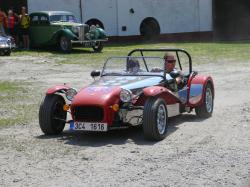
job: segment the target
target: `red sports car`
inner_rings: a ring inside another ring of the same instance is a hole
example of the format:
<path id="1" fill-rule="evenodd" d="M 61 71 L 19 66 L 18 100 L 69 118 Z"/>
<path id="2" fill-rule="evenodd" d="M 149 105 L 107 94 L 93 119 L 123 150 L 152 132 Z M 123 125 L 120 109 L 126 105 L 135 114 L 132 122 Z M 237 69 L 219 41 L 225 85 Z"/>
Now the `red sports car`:
<path id="1" fill-rule="evenodd" d="M 92 71 L 90 75 L 96 79 L 93 83 L 85 87 L 78 91 L 66 85 L 57 85 L 47 90 L 45 97 L 40 107 L 39 116 L 39 121 L 41 129 L 44 133 L 50 135 L 62 133 L 66 123 L 70 123 L 70 129 L 77 131 L 110 131 L 108 130 L 127 128 L 133 126 L 141 125 L 146 138 L 153 140 L 161 140 L 165 138 L 167 134 L 168 124 L 168 118 L 179 115 L 182 113 L 194 110 L 199 117 L 206 118 L 212 116 L 214 101 L 214 86 L 212 78 L 209 76 L 200 75 L 196 72 L 192 70 L 192 63 L 191 56 L 185 50 L 179 49 L 137 49 L 132 51 L 125 57 L 114 57 L 108 58 L 103 67 L 102 71 Z M 182 72 L 183 81 L 181 85 L 177 85 L 176 80 L 176 73 L 167 73 L 165 68 L 163 56 L 166 52 L 171 53 L 176 60 L 176 68 Z"/>

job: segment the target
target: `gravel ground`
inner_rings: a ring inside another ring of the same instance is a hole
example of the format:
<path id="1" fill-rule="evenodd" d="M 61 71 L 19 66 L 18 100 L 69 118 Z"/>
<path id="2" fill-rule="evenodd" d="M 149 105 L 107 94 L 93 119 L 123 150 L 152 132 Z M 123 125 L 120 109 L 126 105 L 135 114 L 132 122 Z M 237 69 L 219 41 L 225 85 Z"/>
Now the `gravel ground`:
<path id="1" fill-rule="evenodd" d="M 40 130 L 37 118 L 26 124 L 14 125 L 0 129 L 0 186 L 246 186 L 250 186 L 250 99 L 249 95 L 250 89 L 250 63 L 242 62 L 236 65 L 225 61 L 215 64 L 206 64 L 197 66 L 194 68 L 203 74 L 210 74 L 214 78 L 215 88 L 215 106 L 213 116 L 205 120 L 197 119 L 193 112 L 189 114 L 184 114 L 177 118 L 171 119 L 168 136 L 165 140 L 158 142 L 149 142 L 144 139 L 141 129 L 135 128 L 104 133 L 92 133 L 70 132 L 67 126 L 61 136 L 44 136 Z M 25 82 L 32 88 L 28 93 L 36 96 L 32 102 L 37 104 L 37 109 L 47 87 L 60 83 L 69 82 L 77 88 L 87 84 L 92 80 L 89 74 L 91 67 L 82 65 L 58 65 L 54 63 L 55 59 L 46 59 L 42 57 L 8 57 L 0 59 L 0 80 Z"/>

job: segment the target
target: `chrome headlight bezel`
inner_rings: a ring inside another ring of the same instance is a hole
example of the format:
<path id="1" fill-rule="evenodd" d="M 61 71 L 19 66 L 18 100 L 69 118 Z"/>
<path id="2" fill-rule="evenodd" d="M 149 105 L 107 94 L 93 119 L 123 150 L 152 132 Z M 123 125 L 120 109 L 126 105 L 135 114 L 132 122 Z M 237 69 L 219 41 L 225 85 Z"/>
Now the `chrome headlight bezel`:
<path id="1" fill-rule="evenodd" d="M 130 90 L 126 89 L 122 89 L 120 93 L 120 100 L 125 103 L 133 101 L 132 100 L 132 92 Z"/>
<path id="2" fill-rule="evenodd" d="M 6 40 L 0 40 L 0 47 L 9 47 L 9 45 Z"/>
<path id="3" fill-rule="evenodd" d="M 67 90 L 65 94 L 66 98 L 70 101 L 72 101 L 73 100 L 75 95 L 77 94 L 77 90 L 73 88 L 71 88 Z"/>
<path id="4" fill-rule="evenodd" d="M 72 29 L 71 29 L 73 33 L 78 34 L 79 32 L 79 28 L 76 26 L 72 26 Z"/>

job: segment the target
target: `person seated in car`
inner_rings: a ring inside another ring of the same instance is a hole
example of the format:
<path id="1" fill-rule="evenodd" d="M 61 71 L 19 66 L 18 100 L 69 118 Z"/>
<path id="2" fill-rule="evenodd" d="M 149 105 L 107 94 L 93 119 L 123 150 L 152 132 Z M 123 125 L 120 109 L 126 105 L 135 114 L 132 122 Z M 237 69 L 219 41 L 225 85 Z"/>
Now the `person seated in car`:
<path id="1" fill-rule="evenodd" d="M 130 58 L 127 63 L 127 72 L 132 73 L 136 73 L 142 70 L 140 70 L 140 65 L 138 59 L 134 58 Z"/>
<path id="2" fill-rule="evenodd" d="M 183 88 L 184 84 L 184 76 L 182 72 L 183 71 L 177 70 L 175 66 L 176 66 L 176 60 L 174 56 L 167 53 L 164 55 L 165 67 L 166 73 L 168 73 L 175 81 L 177 85 L 177 89 L 176 86 L 174 86 L 174 90 L 178 90 L 182 88 Z"/>

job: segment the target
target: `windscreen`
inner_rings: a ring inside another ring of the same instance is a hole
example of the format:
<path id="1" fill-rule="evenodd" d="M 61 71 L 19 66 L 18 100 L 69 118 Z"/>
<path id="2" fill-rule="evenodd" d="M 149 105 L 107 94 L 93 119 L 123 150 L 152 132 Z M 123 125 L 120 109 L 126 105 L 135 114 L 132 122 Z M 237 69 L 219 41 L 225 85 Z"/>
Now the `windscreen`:
<path id="1" fill-rule="evenodd" d="M 135 75 L 141 76 L 145 75 L 145 76 L 149 75 L 154 76 L 154 75 L 159 76 L 164 76 L 164 61 L 162 58 L 156 57 L 112 57 L 107 60 L 105 64 L 102 72 L 102 76 L 106 76 L 111 75 L 109 76 L 120 75 L 132 75 L 137 76 Z"/>
<path id="2" fill-rule="evenodd" d="M 53 22 L 72 22 L 76 23 L 77 21 L 74 15 L 51 15 L 50 17 L 50 21 Z"/>
<path id="3" fill-rule="evenodd" d="M 176 61 L 174 69 L 182 71 L 183 74 L 189 74 L 190 69 L 190 65 L 189 60 L 190 60 L 187 54 L 184 53 L 184 52 L 173 49 L 165 49 L 167 50 L 161 49 L 160 48 L 158 52 L 157 49 L 150 51 L 150 48 L 147 52 L 147 50 L 144 51 L 142 48 L 142 51 L 138 50 L 138 51 L 133 52 L 132 56 L 141 56 L 143 53 L 143 56 L 158 57 L 163 58 L 166 56 L 172 56 Z"/>

